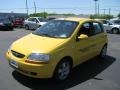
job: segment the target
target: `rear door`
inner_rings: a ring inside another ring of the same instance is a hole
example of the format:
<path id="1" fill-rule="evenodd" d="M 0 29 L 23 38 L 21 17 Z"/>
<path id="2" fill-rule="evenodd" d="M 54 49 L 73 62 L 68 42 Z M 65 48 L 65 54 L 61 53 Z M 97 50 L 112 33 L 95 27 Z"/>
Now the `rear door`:
<path id="1" fill-rule="evenodd" d="M 106 39 L 105 39 L 107 36 L 104 32 L 102 24 L 97 22 L 94 22 L 92 23 L 94 34 L 91 39 L 94 43 L 92 49 L 94 50 L 93 55 L 95 55 L 95 56 L 99 54 L 102 48 L 106 41 Z"/>

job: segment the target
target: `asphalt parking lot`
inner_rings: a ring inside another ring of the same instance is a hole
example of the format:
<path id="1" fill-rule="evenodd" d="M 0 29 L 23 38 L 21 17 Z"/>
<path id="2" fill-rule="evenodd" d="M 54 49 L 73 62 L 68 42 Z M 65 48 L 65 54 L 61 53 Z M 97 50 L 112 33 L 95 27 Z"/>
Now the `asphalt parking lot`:
<path id="1" fill-rule="evenodd" d="M 5 53 L 10 46 L 12 42 L 32 32 L 33 31 L 29 31 L 22 29 L 16 29 L 13 31 L 0 31 L 0 90 L 48 90 L 52 89 L 53 90 L 62 90 L 66 89 L 71 90 L 75 89 L 76 90 L 120 90 L 120 34 L 117 35 L 113 34 L 108 34 L 109 43 L 108 48 L 107 56 L 103 62 L 97 62 L 97 58 L 91 60 L 81 65 L 80 65 L 74 69 L 73 70 L 71 75 L 69 79 L 61 83 L 56 83 L 51 80 L 52 79 L 35 79 L 24 76 L 20 74 L 15 71 L 10 67 L 9 66 L 7 61 L 5 58 Z"/>

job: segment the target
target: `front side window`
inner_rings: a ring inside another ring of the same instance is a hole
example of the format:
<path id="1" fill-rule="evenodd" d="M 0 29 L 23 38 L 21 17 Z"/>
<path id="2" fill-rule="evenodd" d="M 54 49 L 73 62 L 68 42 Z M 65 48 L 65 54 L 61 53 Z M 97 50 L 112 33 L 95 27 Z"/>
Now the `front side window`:
<path id="1" fill-rule="evenodd" d="M 103 31 L 99 23 L 95 22 L 93 23 L 94 33 L 96 34 L 101 33 Z"/>
<path id="2" fill-rule="evenodd" d="M 108 22 L 105 20 L 100 20 L 103 24 L 107 24 Z"/>
<path id="3" fill-rule="evenodd" d="M 86 34 L 84 35 L 92 36 L 93 34 L 92 30 L 92 26 L 90 22 L 88 22 L 84 23 L 81 27 L 79 33 L 78 31 L 78 36 L 81 34 Z"/>
<path id="4" fill-rule="evenodd" d="M 70 36 L 71 36 L 71 35 L 77 26 L 78 24 L 78 22 L 73 21 L 59 20 L 54 20 L 52 21 L 51 21 L 47 23 L 39 28 L 34 32 L 32 33 L 34 34 L 42 36 L 46 36 L 56 38 L 66 38 Z"/>

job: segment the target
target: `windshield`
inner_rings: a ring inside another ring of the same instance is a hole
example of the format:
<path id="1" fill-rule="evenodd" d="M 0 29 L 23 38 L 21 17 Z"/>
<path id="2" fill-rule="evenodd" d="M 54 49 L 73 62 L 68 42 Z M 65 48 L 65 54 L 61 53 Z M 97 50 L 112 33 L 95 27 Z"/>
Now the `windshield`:
<path id="1" fill-rule="evenodd" d="M 5 18 L 0 18 L 0 22 L 5 23 L 10 23 L 9 19 Z"/>
<path id="2" fill-rule="evenodd" d="M 71 21 L 61 20 L 55 20 L 51 21 L 37 29 L 37 30 L 32 33 L 34 34 L 44 36 L 46 36 L 56 38 L 66 38 L 70 36 L 77 26 L 78 24 L 78 22 Z"/>

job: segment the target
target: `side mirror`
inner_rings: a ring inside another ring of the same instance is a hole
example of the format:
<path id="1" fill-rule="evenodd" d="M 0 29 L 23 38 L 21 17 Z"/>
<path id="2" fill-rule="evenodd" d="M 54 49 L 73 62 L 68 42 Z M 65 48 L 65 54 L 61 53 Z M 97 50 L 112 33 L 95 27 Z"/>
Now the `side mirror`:
<path id="1" fill-rule="evenodd" d="M 84 34 L 82 34 L 77 38 L 80 40 L 84 40 L 88 38 L 88 35 Z"/>

